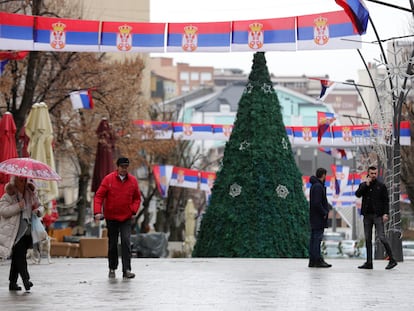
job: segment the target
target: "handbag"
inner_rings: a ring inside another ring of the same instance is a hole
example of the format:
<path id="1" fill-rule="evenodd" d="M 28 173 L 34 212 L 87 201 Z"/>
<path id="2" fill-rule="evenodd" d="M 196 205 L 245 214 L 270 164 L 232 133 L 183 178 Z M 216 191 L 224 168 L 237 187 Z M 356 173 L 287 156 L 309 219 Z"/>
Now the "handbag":
<path id="1" fill-rule="evenodd" d="M 32 212 L 31 223 L 31 231 L 33 243 L 37 243 L 46 239 L 48 235 L 39 217 L 33 213 Z"/>

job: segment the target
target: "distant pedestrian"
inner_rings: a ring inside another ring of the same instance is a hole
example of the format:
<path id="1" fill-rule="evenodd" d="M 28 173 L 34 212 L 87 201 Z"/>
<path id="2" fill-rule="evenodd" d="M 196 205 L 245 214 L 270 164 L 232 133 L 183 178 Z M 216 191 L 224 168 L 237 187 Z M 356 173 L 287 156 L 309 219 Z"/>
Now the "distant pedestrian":
<path id="1" fill-rule="evenodd" d="M 324 230 L 327 226 L 329 207 L 326 195 L 326 190 L 325 183 L 327 170 L 323 168 L 317 168 L 315 175 L 310 177 L 311 188 L 310 189 L 310 228 L 309 259 L 309 267 L 322 268 L 328 268 L 332 266 L 324 261 L 321 252 L 321 246 Z"/>
<path id="2" fill-rule="evenodd" d="M 25 290 L 29 291 L 33 285 L 31 281 L 27 266 L 26 254 L 28 249 L 33 247 L 32 230 L 32 214 L 39 216 L 43 211 L 43 207 L 40 205 L 34 184 L 25 177 L 16 176 L 12 176 L 11 180 L 5 187 L 6 193 L 0 198 L 0 258 L 8 258 L 11 254 L 11 261 L 9 277 L 9 291 L 18 291 L 22 289 L 17 282 L 20 274 Z"/>
<path id="3" fill-rule="evenodd" d="M 369 166 L 366 181 L 361 183 L 355 193 L 358 198 L 362 197 L 362 203 L 361 214 L 363 215 L 363 219 L 367 258 L 366 262 L 357 268 L 362 269 L 373 269 L 372 231 L 375 224 L 376 236 L 383 244 L 389 258 L 389 262 L 385 269 L 391 269 L 395 267 L 397 263 L 392 254 L 391 248 L 385 236 L 384 229 L 384 222 L 389 221 L 389 202 L 388 191 L 384 183 L 380 182 L 377 178 L 377 168 L 374 166 Z"/>
<path id="4" fill-rule="evenodd" d="M 131 271 L 131 245 L 130 241 L 131 233 L 131 223 L 134 215 L 137 214 L 141 201 L 140 192 L 137 180 L 134 176 L 128 173 L 129 162 L 128 158 L 121 157 L 117 161 L 117 170 L 105 176 L 100 185 L 94 197 L 94 215 L 96 220 L 101 220 L 102 216 L 105 218 L 108 231 L 108 250 L 109 278 L 115 278 L 115 271 L 118 266 L 118 237 L 121 236 L 121 250 L 123 277 L 128 279 L 136 277 Z"/>

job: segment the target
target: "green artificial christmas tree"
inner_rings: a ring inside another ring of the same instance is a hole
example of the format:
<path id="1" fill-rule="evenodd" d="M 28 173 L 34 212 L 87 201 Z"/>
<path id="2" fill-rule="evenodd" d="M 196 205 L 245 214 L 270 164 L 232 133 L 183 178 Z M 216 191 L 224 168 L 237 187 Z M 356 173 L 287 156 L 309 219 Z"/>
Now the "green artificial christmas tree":
<path id="1" fill-rule="evenodd" d="M 263 52 L 257 52 L 254 56 L 252 71 L 240 101 L 236 119 L 230 139 L 226 144 L 222 166 L 218 173 L 213 189 L 210 203 L 203 218 L 192 257 L 208 257 L 299 258 L 308 257 L 308 205 L 302 187 L 302 175 L 296 165 L 281 113 L 281 107 L 271 81 Z"/>

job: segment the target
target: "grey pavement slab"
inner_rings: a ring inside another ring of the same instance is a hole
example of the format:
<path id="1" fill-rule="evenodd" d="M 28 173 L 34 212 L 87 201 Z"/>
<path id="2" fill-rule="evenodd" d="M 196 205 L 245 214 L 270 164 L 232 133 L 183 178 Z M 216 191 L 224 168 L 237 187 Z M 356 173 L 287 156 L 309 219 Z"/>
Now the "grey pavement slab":
<path id="1" fill-rule="evenodd" d="M 170 310 L 347 310 L 394 310 L 414 310 L 414 260 L 402 261 L 394 270 L 385 270 L 386 260 L 374 261 L 374 270 L 361 270 L 356 268 L 364 261 L 351 259 L 334 259 L 328 260 L 334 267 L 327 269 L 307 268 L 307 259 L 246 259 L 212 258 L 148 259 L 134 258 L 132 264 L 133 270 L 138 276 L 133 280 L 122 280 L 122 272 L 118 268 L 116 280 L 108 280 L 107 259 L 98 259 L 54 258 L 51 265 L 44 258 L 40 265 L 30 264 L 29 269 L 34 286 L 30 293 L 8 291 L 8 276 L 10 261 L 0 262 L 0 310 Z"/>

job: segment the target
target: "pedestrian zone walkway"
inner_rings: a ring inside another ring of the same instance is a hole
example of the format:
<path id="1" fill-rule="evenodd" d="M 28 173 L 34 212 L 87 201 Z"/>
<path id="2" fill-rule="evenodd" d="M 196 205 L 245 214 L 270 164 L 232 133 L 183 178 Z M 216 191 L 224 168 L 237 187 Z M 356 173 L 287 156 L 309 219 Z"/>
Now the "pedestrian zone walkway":
<path id="1" fill-rule="evenodd" d="M 308 259 L 246 259 L 212 258 L 149 259 L 133 258 L 132 269 L 137 275 L 136 279 L 122 280 L 122 272 L 118 268 L 116 280 L 108 279 L 107 259 L 54 258 L 51 265 L 43 258 L 41 264 L 30 264 L 29 269 L 34 286 L 30 293 L 21 292 L 8 292 L 8 277 L 10 261 L 0 262 L 0 307 L 1 311 L 16 310 L 150 310 L 158 311 L 189 310 L 295 310 L 326 310 L 335 311 L 346 310 L 383 311 L 414 310 L 414 260 L 407 260 L 398 264 L 394 270 L 384 270 L 387 262 L 383 260 L 374 261 L 374 270 L 361 270 L 356 268 L 364 261 L 352 259 L 332 259 L 327 261 L 334 267 L 325 269 L 307 268 Z"/>

